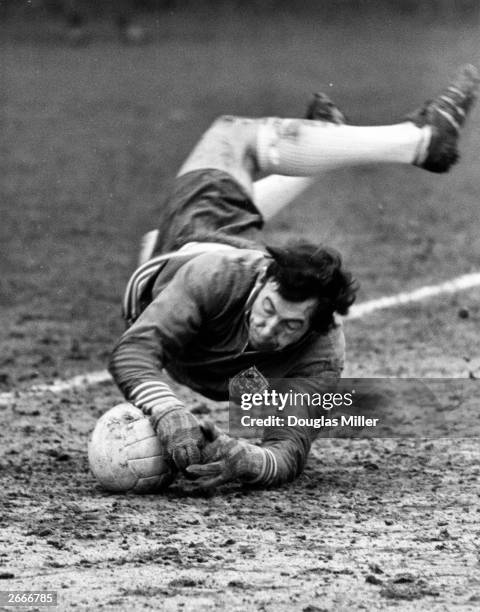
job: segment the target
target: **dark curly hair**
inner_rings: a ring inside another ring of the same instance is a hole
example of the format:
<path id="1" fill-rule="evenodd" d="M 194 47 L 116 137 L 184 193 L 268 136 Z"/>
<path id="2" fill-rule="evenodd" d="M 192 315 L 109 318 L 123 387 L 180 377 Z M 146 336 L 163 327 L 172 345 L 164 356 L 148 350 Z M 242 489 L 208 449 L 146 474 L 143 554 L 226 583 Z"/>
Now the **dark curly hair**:
<path id="1" fill-rule="evenodd" d="M 319 333 L 324 333 L 335 326 L 334 312 L 345 315 L 355 300 L 359 285 L 350 272 L 343 268 L 341 255 L 334 249 L 316 245 L 306 241 L 299 240 L 280 247 L 267 246 L 266 248 L 272 259 L 267 268 L 266 275 L 277 283 L 280 295 L 288 301 L 299 302 L 311 298 L 317 298 L 318 304 L 312 318 L 312 328 Z"/>

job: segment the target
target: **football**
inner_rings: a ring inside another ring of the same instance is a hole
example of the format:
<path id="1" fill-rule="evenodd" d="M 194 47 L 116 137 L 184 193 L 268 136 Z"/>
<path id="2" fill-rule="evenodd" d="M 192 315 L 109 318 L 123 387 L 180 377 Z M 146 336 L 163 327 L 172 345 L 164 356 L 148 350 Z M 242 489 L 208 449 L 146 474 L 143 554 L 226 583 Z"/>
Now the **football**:
<path id="1" fill-rule="evenodd" d="M 129 403 L 122 403 L 112 408 L 100 417 L 91 436 L 88 447 L 88 458 L 91 471 L 103 488 L 113 492 L 152 493 L 165 488 L 173 481 L 175 474 L 166 459 L 159 441 L 149 420 L 140 409 Z"/>

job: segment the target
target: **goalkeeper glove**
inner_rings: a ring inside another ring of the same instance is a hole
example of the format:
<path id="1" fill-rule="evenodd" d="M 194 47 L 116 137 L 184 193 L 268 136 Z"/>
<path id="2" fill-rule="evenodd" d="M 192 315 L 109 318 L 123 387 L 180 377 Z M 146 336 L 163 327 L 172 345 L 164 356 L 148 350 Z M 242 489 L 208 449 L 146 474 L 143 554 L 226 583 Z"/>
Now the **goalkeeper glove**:
<path id="1" fill-rule="evenodd" d="M 236 480 L 252 484 L 270 484 L 275 478 L 277 474 L 277 459 L 271 450 L 232 438 L 211 423 L 206 423 L 202 428 L 206 438 L 212 441 L 205 446 L 203 453 L 204 465 L 192 465 L 186 469 L 187 474 L 193 477 L 198 485 L 205 488 L 212 488 Z"/>
<path id="2" fill-rule="evenodd" d="M 205 443 L 205 437 L 196 418 L 186 409 L 184 405 L 175 395 L 168 385 L 159 381 L 150 381 L 139 385 L 130 393 L 130 400 L 144 412 L 150 419 L 153 427 L 163 447 L 178 469 L 183 470 L 189 465 L 201 462 L 201 449 Z"/>

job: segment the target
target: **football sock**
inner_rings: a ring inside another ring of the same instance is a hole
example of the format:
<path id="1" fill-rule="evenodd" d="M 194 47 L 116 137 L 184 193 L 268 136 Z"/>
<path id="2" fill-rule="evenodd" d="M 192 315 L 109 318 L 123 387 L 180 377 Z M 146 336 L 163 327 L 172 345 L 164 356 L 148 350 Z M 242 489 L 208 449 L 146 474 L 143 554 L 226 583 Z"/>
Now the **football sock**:
<path id="1" fill-rule="evenodd" d="M 332 168 L 371 163 L 398 163 L 411 164 L 426 155 L 431 136 L 431 126 L 419 127 L 410 122 L 386 126 L 365 126 L 337 125 L 326 122 L 292 119 L 267 118 L 260 126 L 258 130 L 256 151 L 258 164 L 262 172 L 293 176 L 310 176 Z"/>

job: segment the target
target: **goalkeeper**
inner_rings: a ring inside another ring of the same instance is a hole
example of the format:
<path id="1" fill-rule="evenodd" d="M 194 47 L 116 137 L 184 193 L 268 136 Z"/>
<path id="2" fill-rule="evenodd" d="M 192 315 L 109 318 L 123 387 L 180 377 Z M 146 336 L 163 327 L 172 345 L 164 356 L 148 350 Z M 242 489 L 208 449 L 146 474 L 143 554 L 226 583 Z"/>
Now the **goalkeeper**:
<path id="1" fill-rule="evenodd" d="M 172 194 L 160 210 L 159 229 L 148 233 L 141 249 L 139 266 L 127 285 L 123 312 L 129 326 L 113 350 L 109 370 L 128 401 L 141 408 L 150 420 L 172 462 L 209 487 L 236 480 L 264 486 L 291 481 L 302 471 L 316 430 L 303 427 L 266 427 L 261 446 L 236 440 L 212 427 L 203 429 L 161 377 L 164 368 L 175 380 L 214 400 L 228 400 L 229 381 L 256 368 L 265 378 L 285 379 L 294 392 L 311 393 L 322 390 L 340 377 L 344 361 L 344 336 L 335 314 L 346 314 L 358 287 L 335 250 L 301 241 L 278 249 L 262 246 L 261 231 L 264 224 L 325 169 L 364 163 L 408 163 L 432 172 L 444 173 L 456 162 L 458 133 L 473 102 L 478 81 L 475 69 L 467 65 L 440 95 L 400 123 L 386 126 L 358 127 L 346 125 L 340 112 L 324 95 L 316 96 L 306 119 L 251 119 L 227 116 L 219 118 L 206 133 L 179 170 Z"/>

